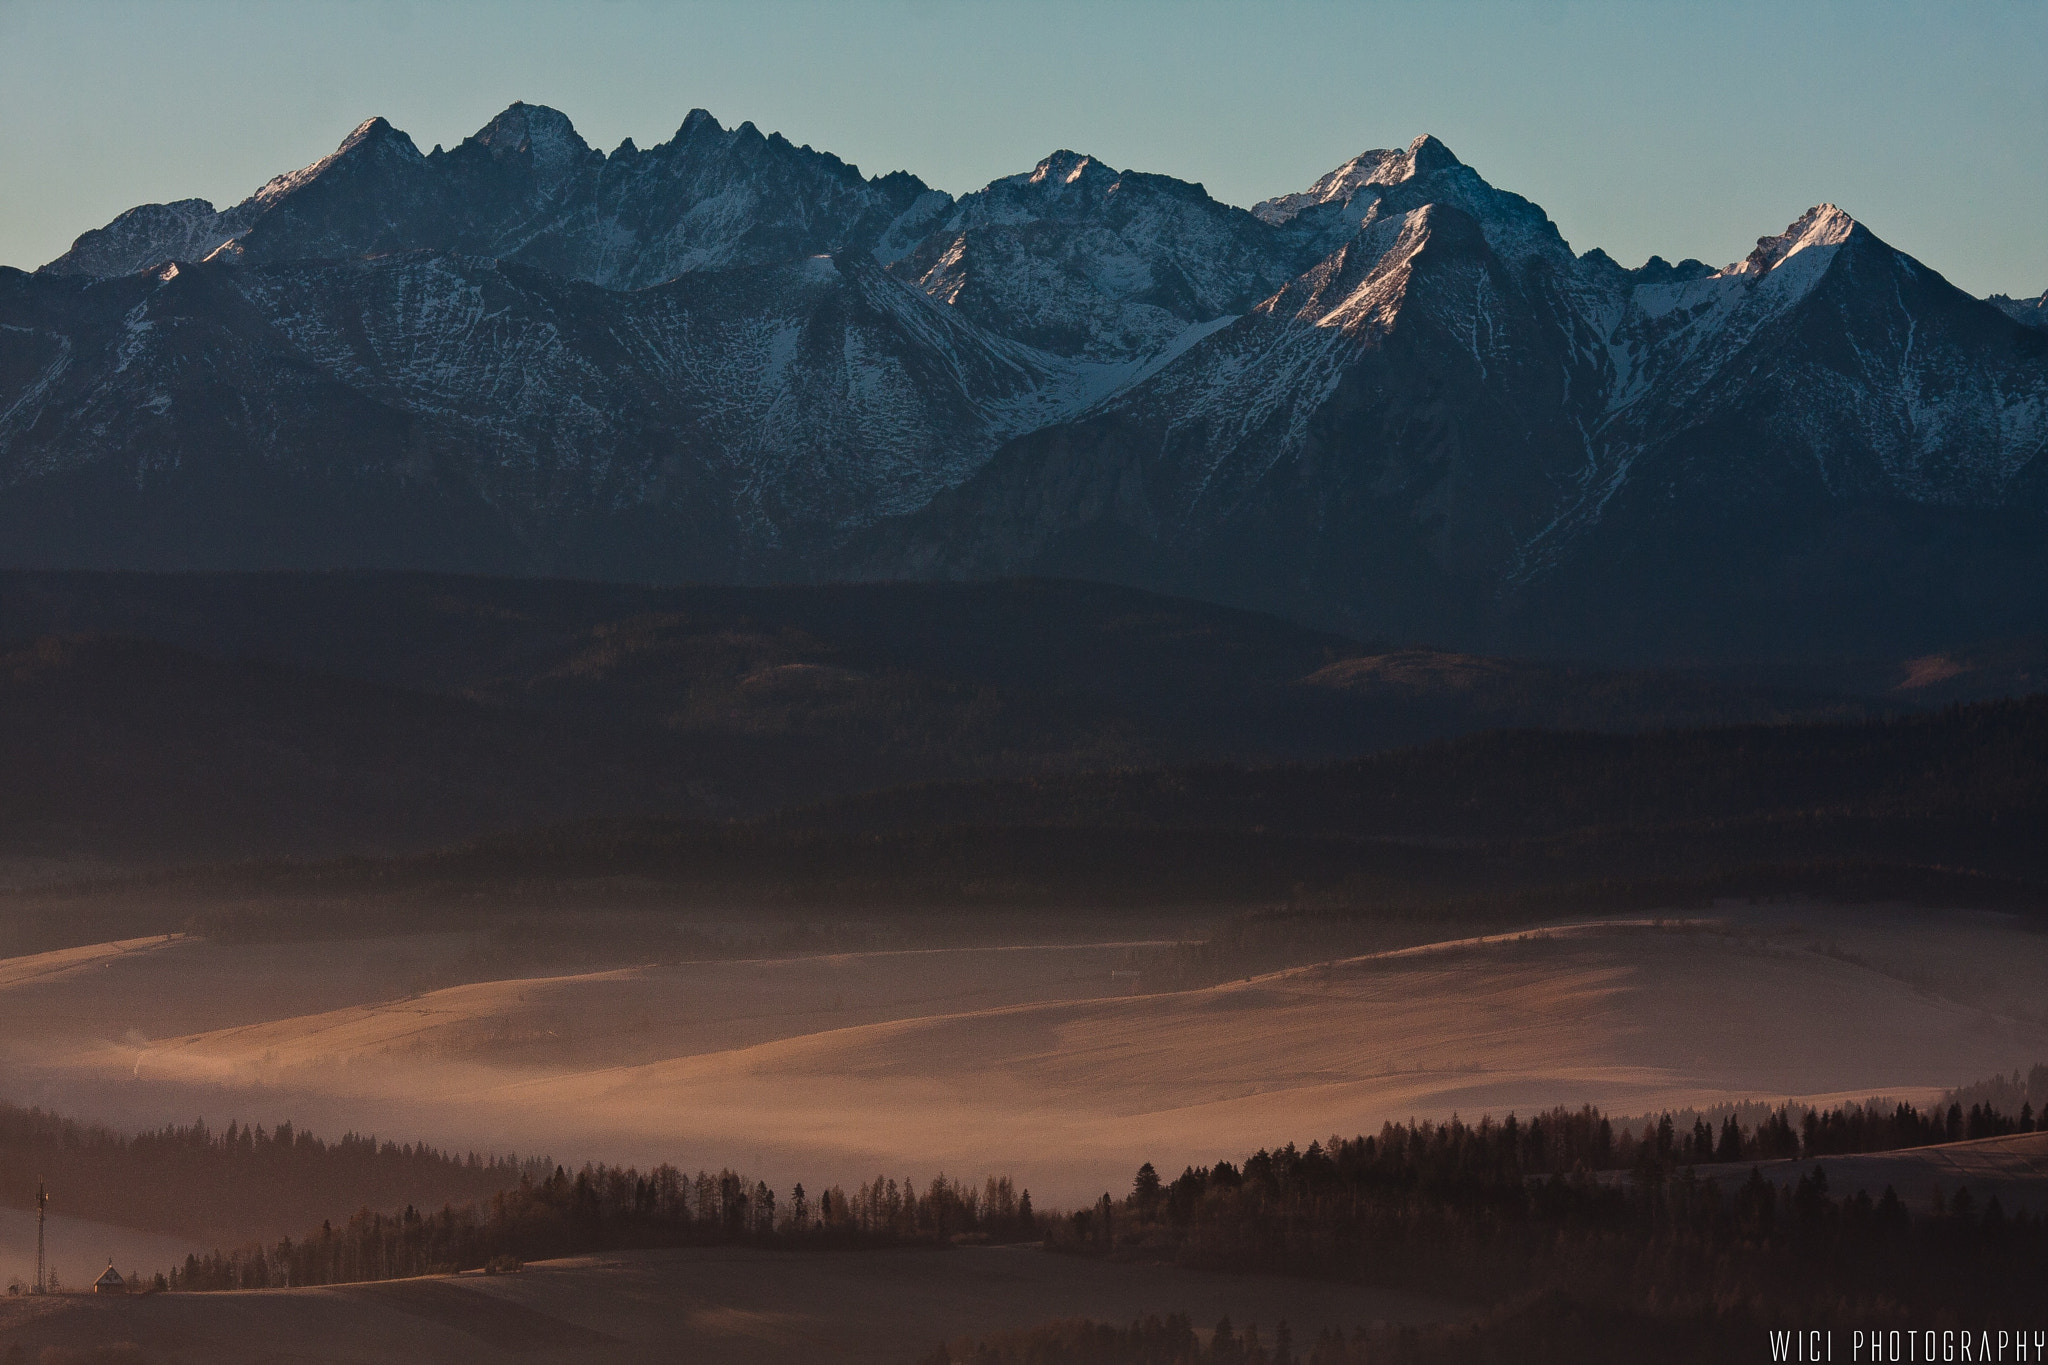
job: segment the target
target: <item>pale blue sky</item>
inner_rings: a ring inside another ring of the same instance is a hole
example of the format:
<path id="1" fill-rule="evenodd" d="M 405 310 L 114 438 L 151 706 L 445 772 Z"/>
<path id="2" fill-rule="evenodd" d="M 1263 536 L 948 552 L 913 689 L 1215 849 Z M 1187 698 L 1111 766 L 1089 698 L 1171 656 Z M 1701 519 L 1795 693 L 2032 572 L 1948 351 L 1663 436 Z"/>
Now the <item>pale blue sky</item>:
<path id="1" fill-rule="evenodd" d="M 0 263 L 32 268 L 133 203 L 192 196 L 233 203 L 270 176 L 323 156 L 363 117 L 382 113 L 425 147 L 458 141 L 515 98 L 557 106 L 598 146 L 665 141 L 693 105 L 838 153 L 870 174 L 902 167 L 958 194 L 1069 146 L 1114 164 L 1189 178 L 1238 205 L 1300 187 L 1356 152 L 1433 132 L 1492 181 L 1545 205 L 1577 250 L 1599 245 L 1630 266 L 1652 253 L 1727 263 L 1817 201 L 1831 200 L 1973 293 L 2048 289 L 2048 0 L 2009 4 L 1749 3 L 1518 4 L 1120 3 L 624 3 L 97 3 L 0 0 Z"/>

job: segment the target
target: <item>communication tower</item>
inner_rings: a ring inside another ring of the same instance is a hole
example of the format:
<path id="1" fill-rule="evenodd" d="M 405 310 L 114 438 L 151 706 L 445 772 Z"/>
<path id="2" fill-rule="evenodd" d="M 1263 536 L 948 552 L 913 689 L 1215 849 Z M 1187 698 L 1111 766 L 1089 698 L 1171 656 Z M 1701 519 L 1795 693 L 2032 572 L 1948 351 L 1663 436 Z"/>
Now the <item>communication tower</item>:
<path id="1" fill-rule="evenodd" d="M 39 1180 L 37 1196 L 37 1234 L 36 1275 L 33 1293 L 42 1294 L 46 1292 L 46 1268 L 44 1234 L 45 1211 L 49 1196 L 43 1182 Z"/>

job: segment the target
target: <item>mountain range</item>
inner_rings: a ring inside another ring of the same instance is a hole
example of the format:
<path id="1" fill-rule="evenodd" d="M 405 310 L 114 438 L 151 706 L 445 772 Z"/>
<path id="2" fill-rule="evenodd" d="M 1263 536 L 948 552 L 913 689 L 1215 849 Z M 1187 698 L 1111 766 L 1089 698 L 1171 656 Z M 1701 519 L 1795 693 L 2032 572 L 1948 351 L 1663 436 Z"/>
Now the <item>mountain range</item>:
<path id="1" fill-rule="evenodd" d="M 669 582 L 1061 576 L 1111 581 L 1276 612 L 1347 635 L 1500 652 L 1650 662 L 1900 655 L 2048 628 L 2048 300 L 1974 299 L 1825 203 L 1726 268 L 1575 252 L 1538 205 L 1490 184 L 1434 138 L 1359 155 L 1301 191 L 1237 209 L 1193 184 L 1064 151 L 958 200 L 901 171 L 873 178 L 833 156 L 694 110 L 668 143 L 593 150 L 558 111 L 516 103 L 454 149 L 425 152 L 381 118 L 362 123 L 332 155 L 221 211 L 199 199 L 132 209 L 33 273 L 0 269 L 0 565 L 31 569 L 430 569 Z"/>

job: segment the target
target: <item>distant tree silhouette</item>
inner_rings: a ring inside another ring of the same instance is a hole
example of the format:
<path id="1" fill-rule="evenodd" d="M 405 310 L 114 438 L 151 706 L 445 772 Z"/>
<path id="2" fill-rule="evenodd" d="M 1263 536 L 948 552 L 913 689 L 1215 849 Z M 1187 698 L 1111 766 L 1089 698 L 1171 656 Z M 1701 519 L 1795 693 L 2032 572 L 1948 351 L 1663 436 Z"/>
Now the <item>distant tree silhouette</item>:
<path id="1" fill-rule="evenodd" d="M 246 1236 L 247 1210 L 257 1210 L 266 1224 L 304 1225 L 338 1210 L 480 1200 L 552 1165 L 540 1160 L 444 1152 L 422 1144 L 403 1145 L 351 1132 L 329 1142 L 284 1121 L 271 1128 L 232 1122 L 218 1132 L 202 1122 L 132 1134 L 65 1118 L 39 1109 L 0 1105 L 0 1206 L 32 1207 L 37 1176 L 66 1191 L 66 1211 L 76 1216 L 204 1239 Z"/>
<path id="2" fill-rule="evenodd" d="M 1559 1108 L 1528 1121 L 1387 1124 L 1375 1135 L 1259 1150 L 1237 1165 L 1191 1166 L 1159 1190 L 1141 1172 L 1124 1201 L 1103 1198 L 1049 1228 L 1048 1245 L 1078 1254 L 1159 1259 L 1220 1270 L 1278 1272 L 1389 1283 L 1425 1292 L 1483 1298 L 1557 1290 L 1594 1303 L 1602 1313 L 1646 1303 L 1721 1313 L 1711 1305 L 1743 1305 L 1741 1312 L 1849 1325 L 1863 1312 L 1890 1321 L 1907 1312 L 1998 1313 L 2029 1303 L 2048 1266 L 2048 1220 L 1978 1206 L 1967 1188 L 1937 1199 L 1933 1217 L 1910 1218 L 1895 1191 L 1837 1197 L 1817 1159 L 1771 1180 L 1753 1163 L 1738 1186 L 1701 1179 L 1677 1141 L 1677 1122 L 1619 1128 L 1596 1110 Z M 1926 1127 L 1908 1106 L 1892 1113 L 1873 1108 L 1859 1131 L 1860 1110 L 1833 1110 L 1806 1131 L 1835 1140 L 1890 1131 L 1901 1114 Z M 1782 1107 L 1734 1140 L 1751 1153 L 1799 1152 L 1801 1136 Z M 1249 1333 L 1238 1332 L 1214 1359 L 1250 1359 Z M 1628 1177 L 1599 1179 L 1587 1159 L 1604 1151 Z"/>
<path id="3" fill-rule="evenodd" d="M 984 1206 L 981 1190 L 938 1175 L 920 1192 L 912 1184 L 878 1176 L 851 1195 L 835 1188 L 820 1197 L 818 1219 L 797 1216 L 807 1199 L 793 1188 L 784 1219 L 777 1220 L 778 1199 L 770 1186 L 727 1169 L 690 1180 L 668 1165 L 643 1174 L 636 1169 L 591 1165 L 572 1175 L 559 1165 L 543 1179 L 528 1176 L 484 1202 L 426 1212 L 410 1206 L 394 1216 L 362 1210 L 339 1228 L 330 1221 L 305 1238 L 192 1256 L 166 1277 L 169 1289 L 219 1290 L 368 1281 L 613 1250 L 735 1243 L 812 1248 L 951 1243 L 960 1240 L 1023 1240 L 1035 1233 L 1027 1190 L 1010 1205 Z"/>
<path id="4" fill-rule="evenodd" d="M 1153 1164 L 1148 1161 L 1141 1165 L 1134 1180 L 1133 1199 L 1139 1208 L 1148 1210 L 1156 1204 L 1161 1196 L 1162 1186 L 1161 1180 Z"/>

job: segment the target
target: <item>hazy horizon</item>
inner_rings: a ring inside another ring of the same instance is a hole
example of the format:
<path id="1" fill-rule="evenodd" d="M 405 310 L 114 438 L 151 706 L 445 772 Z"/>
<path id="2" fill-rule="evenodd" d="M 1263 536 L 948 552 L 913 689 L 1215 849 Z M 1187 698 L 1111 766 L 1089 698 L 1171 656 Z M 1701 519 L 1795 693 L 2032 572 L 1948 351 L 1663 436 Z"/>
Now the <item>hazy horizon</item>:
<path id="1" fill-rule="evenodd" d="M 693 106 L 839 155 L 871 175 L 901 168 L 958 195 L 1070 147 L 1116 165 L 1201 182 L 1215 197 L 1240 206 L 1300 188 L 1360 151 L 1435 134 L 1491 181 L 1543 205 L 1577 252 L 1599 247 L 1629 266 L 1653 254 L 1728 264 L 1812 205 L 1829 200 L 1970 292 L 2033 295 L 2048 287 L 2048 189 L 2037 164 L 2048 128 L 2048 8 L 1634 6 L 1342 7 L 1325 4 L 1180 9 L 1139 2 L 1102 13 L 1060 3 L 1007 7 L 896 2 L 856 6 L 446 6 L 422 13 L 388 4 L 53 6 L 0 3 L 0 184 L 0 262 L 31 270 L 134 204 L 193 197 L 236 203 L 272 176 L 317 161 L 365 117 L 386 116 L 424 148 L 457 143 L 515 99 L 560 108 L 595 147 L 665 141 Z"/>

